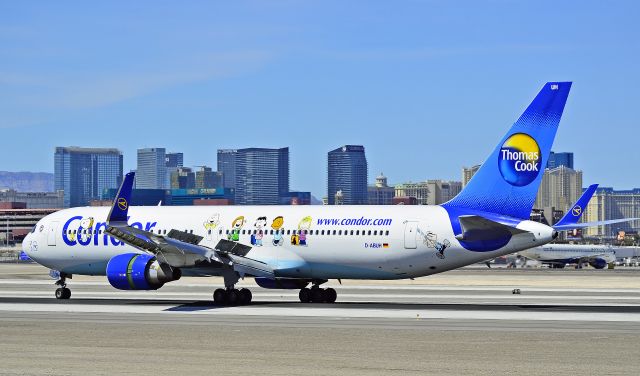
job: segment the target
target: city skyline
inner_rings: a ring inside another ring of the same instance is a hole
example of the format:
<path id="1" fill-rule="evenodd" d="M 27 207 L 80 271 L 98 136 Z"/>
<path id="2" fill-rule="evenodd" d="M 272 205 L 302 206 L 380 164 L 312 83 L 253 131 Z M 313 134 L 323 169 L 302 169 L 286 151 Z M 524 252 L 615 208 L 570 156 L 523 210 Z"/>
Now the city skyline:
<path id="1" fill-rule="evenodd" d="M 396 180 L 392 178 L 389 181 L 391 186 L 398 184 L 427 182 L 428 180 L 461 181 L 464 187 L 465 179 L 460 180 L 460 169 L 479 167 L 479 165 L 473 166 L 464 165 L 458 168 L 457 178 L 454 173 L 454 178 L 445 178 L 441 176 L 433 176 L 415 177 L 404 180 Z M 324 191 L 316 187 L 312 189 L 305 187 L 305 190 L 310 192 L 318 200 L 327 197 L 327 187 L 325 178 Z M 585 180 L 583 189 L 590 184 L 596 183 L 603 187 L 609 187 L 618 190 L 630 190 L 637 189 L 639 186 L 627 187 L 618 187 L 610 184 L 599 182 L 591 182 Z M 184 163 L 184 167 L 209 167 L 218 166 L 218 172 L 222 166 L 216 160 L 212 164 L 208 165 L 198 164 L 198 162 L 191 164 Z M 573 166 L 573 161 L 574 151 L 558 151 L 552 150 L 550 157 L 552 159 L 554 154 L 563 156 L 569 154 L 571 157 L 571 163 Z M 373 169 L 374 172 L 368 171 L 370 179 L 367 179 L 367 184 L 371 186 L 375 184 L 375 175 L 381 171 L 377 172 Z M 184 155 L 189 153 L 177 152 L 166 152 L 166 156 L 179 154 L 181 163 Z M 41 173 L 46 173 L 53 174 L 53 171 L 18 171 L 21 172 L 36 174 Z M 145 149 L 163 149 L 168 150 L 168 148 L 157 146 L 153 148 L 144 148 L 136 150 L 136 154 Z M 217 158 L 220 158 L 220 152 L 236 151 L 236 149 L 217 149 L 218 154 Z M 131 169 L 123 168 L 124 171 L 137 171 L 137 164 Z M 72 148 L 86 148 L 91 149 L 93 148 L 74 146 L 66 146 Z M 104 147 L 99 149 L 120 149 L 114 148 Z M 123 160 L 126 161 L 126 155 L 122 153 Z M 325 162 L 325 177 L 328 172 L 326 169 L 326 159 Z M 578 168 L 583 174 L 585 169 Z M 169 181 L 169 170 L 166 177 Z M 299 191 L 304 190 L 295 188 L 294 190 Z M 296 162 L 291 160 L 290 165 Z M 393 170 L 391 174 L 386 174 L 393 176 Z M 261 147 L 251 147 L 255 149 Z M 294 180 L 293 175 L 290 180 Z M 170 182 L 167 182 L 169 188 Z M 236 186 L 233 183 L 231 187 Z M 54 149 L 61 147 L 57 146 Z M 580 160 L 580 155 L 577 159 Z"/>
<path id="2" fill-rule="evenodd" d="M 213 165 L 218 148 L 290 147 L 291 189 L 312 191 L 318 198 L 327 189 L 324 174 L 315 174 L 325 166 L 324 154 L 336 145 L 358 144 L 367 146 L 372 175 L 384 170 L 393 182 L 430 178 L 459 179 L 459 168 L 483 162 L 496 142 L 496 136 L 504 133 L 546 81 L 569 80 L 575 82 L 553 148 L 572 151 L 579 155 L 585 181 L 626 189 L 638 186 L 637 177 L 614 168 L 621 161 L 632 164 L 640 162 L 634 106 L 640 99 L 636 69 L 638 50 L 633 48 L 640 33 L 635 17 L 639 7 L 638 2 L 617 2 L 613 5 L 594 2 L 468 2 L 464 7 L 438 2 L 413 2 L 401 6 L 375 2 L 345 7 L 342 3 L 183 4 L 178 12 L 165 4 L 137 2 L 133 4 L 51 4 L 5 3 L 0 9 L 0 131 L 7 142 L 0 151 L 1 170 L 51 171 L 53 147 L 61 144 L 119 148 L 126 156 L 124 170 L 135 169 L 135 150 L 158 145 L 186 153 L 185 165 Z M 616 152 L 593 152 L 594 148 Z"/>

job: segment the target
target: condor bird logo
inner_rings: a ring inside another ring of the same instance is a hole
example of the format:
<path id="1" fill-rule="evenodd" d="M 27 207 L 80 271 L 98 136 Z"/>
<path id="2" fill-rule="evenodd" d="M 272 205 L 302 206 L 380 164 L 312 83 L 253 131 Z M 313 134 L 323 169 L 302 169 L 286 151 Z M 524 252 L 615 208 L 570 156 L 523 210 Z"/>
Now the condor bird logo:
<path id="1" fill-rule="evenodd" d="M 125 210 L 127 210 L 128 206 L 127 200 L 123 198 L 119 198 L 117 203 L 119 208 L 124 211 Z"/>
<path id="2" fill-rule="evenodd" d="M 529 184 L 536 179 L 539 173 L 541 161 L 540 149 L 534 138 L 527 134 L 523 133 L 517 133 L 510 136 L 503 144 L 499 151 L 498 160 L 498 166 L 501 174 L 506 182 L 514 186 L 524 186 Z"/>
<path id="3" fill-rule="evenodd" d="M 580 216 L 582 213 L 582 208 L 578 205 L 576 205 L 572 210 L 572 214 L 575 216 Z"/>

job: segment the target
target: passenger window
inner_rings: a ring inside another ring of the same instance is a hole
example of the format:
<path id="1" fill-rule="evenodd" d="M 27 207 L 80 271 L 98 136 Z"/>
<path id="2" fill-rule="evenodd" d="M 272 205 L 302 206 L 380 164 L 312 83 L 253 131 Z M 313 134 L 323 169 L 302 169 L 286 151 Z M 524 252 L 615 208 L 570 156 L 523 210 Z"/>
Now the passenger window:
<path id="1" fill-rule="evenodd" d="M 321 233 L 321 235 L 325 235 L 325 230 L 322 230 Z"/>
<path id="2" fill-rule="evenodd" d="M 359 235 L 359 230 L 356 230 L 356 235 Z"/>
<path id="3" fill-rule="evenodd" d="M 242 234 L 245 235 L 245 231 L 247 230 L 242 230 Z"/>
<path id="4" fill-rule="evenodd" d="M 342 235 L 342 230 L 339 230 L 338 233 L 338 235 Z"/>
<path id="5" fill-rule="evenodd" d="M 368 232 L 368 235 L 371 235 L 372 231 L 370 229 Z"/>
<path id="6" fill-rule="evenodd" d="M 352 229 L 350 232 L 350 235 L 354 235 L 354 231 Z"/>
<path id="7" fill-rule="evenodd" d="M 219 235 L 221 235 L 223 231 L 220 229 L 219 231 Z"/>
<path id="8" fill-rule="evenodd" d="M 290 228 L 288 231 L 287 229 L 287 235 L 290 235 L 290 230 L 291 232 Z"/>
<path id="9" fill-rule="evenodd" d="M 333 230 L 333 235 L 336 235 L 336 230 Z"/>
<path id="10" fill-rule="evenodd" d="M 387 236 L 389 235 L 389 231 L 388 229 L 385 233 L 386 237 Z"/>

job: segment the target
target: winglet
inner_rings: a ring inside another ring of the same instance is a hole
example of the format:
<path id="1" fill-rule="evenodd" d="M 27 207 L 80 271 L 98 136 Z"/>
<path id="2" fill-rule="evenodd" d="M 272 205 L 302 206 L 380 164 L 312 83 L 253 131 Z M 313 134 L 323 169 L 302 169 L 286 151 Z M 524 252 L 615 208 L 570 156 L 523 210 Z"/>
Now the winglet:
<path id="1" fill-rule="evenodd" d="M 599 184 L 594 184 L 589 186 L 581 196 L 572 207 L 557 223 L 553 225 L 554 228 L 559 227 L 563 227 L 576 224 L 579 221 L 591 198 L 595 192 Z"/>
<path id="2" fill-rule="evenodd" d="M 110 225 L 119 224 L 126 224 L 128 211 L 133 185 L 135 174 L 133 171 L 126 174 L 122 184 L 119 189 L 113 203 L 106 222 Z"/>

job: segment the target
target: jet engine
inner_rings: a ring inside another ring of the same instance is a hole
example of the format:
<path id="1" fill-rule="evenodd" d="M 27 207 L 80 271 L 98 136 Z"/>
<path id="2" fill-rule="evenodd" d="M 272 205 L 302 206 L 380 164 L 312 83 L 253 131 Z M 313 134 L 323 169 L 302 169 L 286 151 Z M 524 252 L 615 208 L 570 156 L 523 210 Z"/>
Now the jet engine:
<path id="1" fill-rule="evenodd" d="M 106 273 L 109 283 L 115 288 L 123 290 L 155 290 L 161 287 L 167 282 L 178 280 L 181 276 L 181 270 L 159 262 L 154 255 L 143 254 L 128 253 L 117 255 L 110 259 L 107 265 Z"/>
<path id="2" fill-rule="evenodd" d="M 603 259 L 597 258 L 589 260 L 589 265 L 597 269 L 602 269 L 606 267 L 607 265 L 607 261 Z"/>

